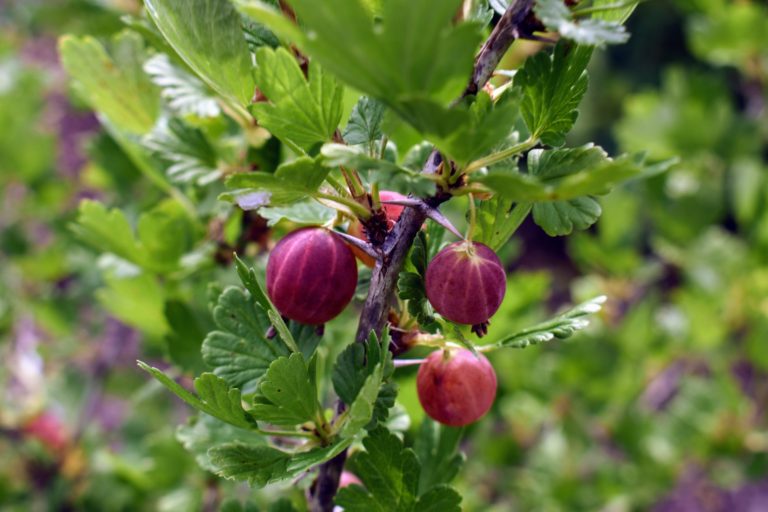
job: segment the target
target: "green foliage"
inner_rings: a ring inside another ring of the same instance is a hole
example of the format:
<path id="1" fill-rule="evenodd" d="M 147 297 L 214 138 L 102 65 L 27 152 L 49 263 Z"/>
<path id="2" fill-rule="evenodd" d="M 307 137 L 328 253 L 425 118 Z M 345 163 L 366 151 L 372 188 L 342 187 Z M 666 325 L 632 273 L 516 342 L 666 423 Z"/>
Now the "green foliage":
<path id="1" fill-rule="evenodd" d="M 301 353 L 295 353 L 288 357 L 282 357 L 273 361 L 260 383 L 258 392 L 254 400 L 253 414 L 262 421 L 277 425 L 297 425 L 307 422 L 316 421 L 321 412 L 316 397 L 317 393 L 316 384 Z"/>
<path id="2" fill-rule="evenodd" d="M 477 224 L 474 240 L 488 246 L 496 252 L 504 246 L 529 214 L 532 206 L 527 202 L 519 202 L 496 193 L 490 200 L 481 201 L 477 208 Z"/>
<path id="3" fill-rule="evenodd" d="M 618 44 L 626 42 L 629 37 L 623 25 L 617 21 L 611 21 L 597 17 L 576 20 L 566 5 L 560 0 L 537 0 L 535 10 L 538 17 L 547 27 L 560 33 L 561 36 L 572 40 L 579 44 L 589 45 Z"/>
<path id="4" fill-rule="evenodd" d="M 165 39 L 190 68 L 210 87 L 234 106 L 243 107 L 250 103 L 255 87 L 252 71 L 251 56 L 241 29 L 241 18 L 229 2 L 213 0 L 193 0 L 182 2 L 170 0 L 148 0 L 145 4 L 148 12 Z"/>
<path id="5" fill-rule="evenodd" d="M 413 448 L 421 464 L 421 470 L 419 478 L 419 492 L 424 492 L 438 485 L 451 483 L 458 474 L 465 460 L 464 454 L 459 451 L 459 443 L 464 432 L 463 428 L 448 427 L 426 418 L 422 422 Z"/>
<path id="6" fill-rule="evenodd" d="M 290 355 L 286 345 L 277 338 L 267 339 L 266 334 L 271 324 L 264 309 L 237 287 L 229 287 L 223 291 L 213 312 L 214 319 L 219 329 L 208 333 L 202 346 L 202 353 L 205 363 L 212 368 L 214 373 L 225 380 L 232 386 L 243 390 L 247 393 L 254 390 L 257 382 L 266 372 L 272 362 L 281 357 Z"/>
<path id="7" fill-rule="evenodd" d="M 144 145 L 158 156 L 170 164 L 166 171 L 169 179 L 174 182 L 181 183 L 193 182 L 203 186 L 218 180 L 222 173 L 218 170 L 217 153 L 201 130 L 187 124 L 176 117 L 169 120 L 156 124 L 154 130 L 144 138 Z"/>
<path id="8" fill-rule="evenodd" d="M 296 146 L 307 151 L 317 144 L 331 139 L 341 118 L 342 89 L 331 76 L 314 63 L 310 63 L 308 81 L 304 76 L 294 56 L 284 49 L 259 48 L 256 53 L 258 66 L 255 72 L 255 80 L 260 93 L 265 96 L 267 100 L 255 103 L 250 107 L 261 125 L 292 147 Z"/>
<path id="9" fill-rule="evenodd" d="M 442 231 L 438 240 L 429 240 L 422 230 L 416 237 L 409 258 L 413 271 L 408 270 L 401 272 L 398 281 L 399 297 L 407 302 L 407 312 L 416 318 L 423 329 L 433 332 L 439 327 L 434 315 L 434 310 L 426 298 L 425 279 L 428 257 L 432 251 L 437 252 L 433 248 L 439 244 L 442 237 Z"/>
<path id="10" fill-rule="evenodd" d="M 589 322 L 582 317 L 599 312 L 606 300 L 606 296 L 600 296 L 583 303 L 545 322 L 513 334 L 504 336 L 501 340 L 496 343 L 496 347 L 523 348 L 556 339 L 564 339 L 572 336 L 575 332 L 588 326 Z"/>
<path id="11" fill-rule="evenodd" d="M 105 252 L 109 252 L 150 271 L 163 274 L 179 269 L 181 257 L 191 249 L 196 237 L 195 229 L 185 211 L 178 203 L 170 200 L 164 202 L 139 217 L 135 234 L 124 214 L 117 209 L 109 210 L 102 204 L 95 201 L 85 200 L 80 204 L 77 222 L 71 226 L 73 231 L 86 243 Z"/>
<path id="12" fill-rule="evenodd" d="M 434 511 L 445 510 L 458 512 L 461 498 L 456 491 L 445 485 L 434 485 L 424 492 L 419 492 L 420 463 L 413 450 L 404 448 L 403 443 L 393 434 L 380 428 L 373 431 L 363 442 L 365 452 L 356 453 L 349 462 L 353 470 L 366 487 L 352 485 L 341 490 L 335 502 L 350 512 L 375 511 L 410 511 L 425 510 Z"/>
<path id="13" fill-rule="evenodd" d="M 160 105 L 158 91 L 143 71 L 143 66 L 146 55 L 142 38 L 128 31 L 119 34 L 113 38 L 110 53 L 95 39 L 91 37 L 79 38 L 72 36 L 63 37 L 59 43 L 59 50 L 64 68 L 74 80 L 81 96 L 119 128 L 135 134 L 146 134 L 152 127 L 159 113 Z"/>
<path id="14" fill-rule="evenodd" d="M 217 100 L 207 86 L 196 77 L 183 69 L 173 64 L 166 54 L 156 54 L 147 60 L 144 66 L 144 70 L 149 76 L 155 85 L 161 89 L 161 96 L 172 110 L 182 116 L 193 115 L 202 118 L 213 118 L 219 116 L 221 111 Z"/>
<path id="15" fill-rule="evenodd" d="M 522 106 L 522 115 L 533 139 L 540 139 L 545 145 L 560 146 L 565 142 L 565 135 L 572 127 L 578 116 L 577 108 L 587 89 L 588 78 L 585 70 L 593 51 L 591 47 L 570 45 L 565 43 L 558 43 L 551 56 L 546 53 L 539 53 L 527 60 L 525 64 L 515 75 L 514 85 L 524 91 Z"/>
<path id="16" fill-rule="evenodd" d="M 195 379 L 194 384 L 197 395 L 188 391 L 159 369 L 149 366 L 139 360 L 138 365 L 158 380 L 167 388 L 189 405 L 200 411 L 239 428 L 251 428 L 255 426 L 254 420 L 242 407 L 240 390 L 234 388 L 230 388 L 226 381 L 210 373 L 206 373 Z"/>
<path id="17" fill-rule="evenodd" d="M 344 131 L 342 135 L 345 142 L 350 145 L 367 144 L 371 145 L 382 137 L 383 133 L 381 127 L 385 110 L 382 103 L 374 99 L 363 96 L 358 101 L 353 109 Z"/>
<path id="18" fill-rule="evenodd" d="M 282 164 L 275 173 L 257 172 L 235 174 L 227 179 L 227 186 L 237 191 L 225 194 L 221 198 L 235 200 L 243 209 L 252 209 L 249 205 L 248 200 L 254 193 L 258 194 L 263 193 L 264 197 L 258 196 L 257 207 L 268 204 L 273 206 L 290 204 L 312 196 L 316 193 L 318 188 L 328 174 L 329 169 L 320 164 L 319 160 L 306 157 L 301 157 L 291 162 Z"/>
<path id="19" fill-rule="evenodd" d="M 266 446 L 256 446 L 239 443 L 230 443 L 214 447 L 209 450 L 209 455 L 212 462 L 218 469 L 218 474 L 222 477 L 235 480 L 246 481 L 252 486 L 259 487 L 293 478 L 311 467 L 331 459 L 343 450 L 349 446 L 349 441 L 342 441 L 332 445 L 293 454 Z"/>
<path id="20" fill-rule="evenodd" d="M 533 202 L 534 221 L 552 236 L 570 234 L 574 228 L 585 229 L 595 223 L 601 212 L 599 204 L 590 196 L 606 194 L 616 184 L 642 175 L 651 176 L 668 169 L 675 161 L 670 160 L 651 166 L 644 165 L 645 155 L 625 155 L 611 160 L 601 148 L 589 144 L 578 148 L 547 150 L 531 150 L 527 157 L 528 175 L 508 170 L 496 169 L 475 179 L 490 188 L 505 200 L 524 203 Z"/>
<path id="21" fill-rule="evenodd" d="M 466 82 L 475 48 L 479 40 L 478 27 L 470 22 L 451 27 L 450 22 L 459 5 L 458 0 L 435 3 L 422 0 L 417 1 L 395 0 L 382 4 L 381 21 L 373 19 L 370 12 L 357 0 L 335 0 L 319 4 L 310 0 L 298 0 L 291 4 L 310 37 L 299 31 L 269 6 L 254 0 L 239 0 L 235 3 L 246 14 L 267 26 L 282 37 L 296 43 L 325 68 L 347 84 L 369 96 L 383 101 L 406 119 L 410 117 L 409 101 L 417 99 L 444 104 L 459 95 Z"/>

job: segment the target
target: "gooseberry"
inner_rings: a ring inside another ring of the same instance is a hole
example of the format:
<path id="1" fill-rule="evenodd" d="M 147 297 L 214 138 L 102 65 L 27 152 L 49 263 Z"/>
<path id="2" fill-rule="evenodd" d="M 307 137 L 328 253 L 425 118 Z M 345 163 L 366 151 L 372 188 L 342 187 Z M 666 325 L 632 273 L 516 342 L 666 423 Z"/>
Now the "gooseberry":
<path id="1" fill-rule="evenodd" d="M 486 245 L 473 242 L 456 242 L 442 249 L 429 264 L 426 273 L 425 285 L 427 298 L 436 311 L 448 320 L 461 324 L 478 325 L 486 323 L 499 308 L 506 292 L 506 275 L 501 262 L 496 254 Z"/>
<path id="2" fill-rule="evenodd" d="M 283 316 L 300 323 L 312 325 L 320 325 L 336 317 L 350 302 L 355 292 L 357 281 L 357 269 L 354 256 L 348 245 L 339 237 L 326 229 L 313 227 L 300 229 L 289 234 L 280 241 L 271 252 L 267 267 L 267 292 L 274 305 Z"/>
<path id="3" fill-rule="evenodd" d="M 427 415 L 440 423 L 451 426 L 462 426 L 475 422 L 487 413 L 494 401 L 497 387 L 496 374 L 488 360 L 481 354 L 476 355 L 466 349 L 447 349 L 433 352 L 420 367 L 417 377 L 417 389 L 419 400 Z"/>

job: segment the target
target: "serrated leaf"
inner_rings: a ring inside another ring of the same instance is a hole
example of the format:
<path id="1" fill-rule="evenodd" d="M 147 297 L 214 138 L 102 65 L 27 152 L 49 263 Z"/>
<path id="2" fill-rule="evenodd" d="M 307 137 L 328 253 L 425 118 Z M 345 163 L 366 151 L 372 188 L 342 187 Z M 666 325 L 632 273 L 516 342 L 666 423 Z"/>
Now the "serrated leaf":
<path id="1" fill-rule="evenodd" d="M 199 466 L 205 470 L 216 474 L 219 468 L 211 462 L 208 452 L 211 447 L 225 443 L 240 442 L 252 446 L 266 444 L 267 437 L 258 432 L 235 427 L 202 412 L 189 420 L 187 424 L 180 425 L 176 432 L 176 438 L 194 457 Z"/>
<path id="2" fill-rule="evenodd" d="M 406 110 L 404 100 L 416 97 L 431 99 L 443 105 L 460 94 L 472 69 L 473 56 L 479 40 L 478 24 L 468 23 L 452 26 L 452 20 L 461 1 L 455 0 L 435 3 L 426 1 L 396 0 L 383 3 L 380 17 L 374 20 L 370 12 L 357 0 L 333 0 L 319 3 L 314 0 L 294 0 L 291 4 L 308 35 L 299 32 L 274 10 L 255 0 L 237 0 L 236 3 L 243 12 L 268 26 L 283 37 L 294 42 L 336 76 L 364 94 L 381 100 L 402 113 Z M 428 46 L 422 41 L 431 41 Z"/>
<path id="3" fill-rule="evenodd" d="M 281 140 L 286 141 L 307 151 L 318 143 L 331 140 L 341 119 L 343 90 L 329 74 L 325 72 L 316 62 L 310 62 L 308 79 L 306 79 L 294 56 L 284 48 L 273 50 L 269 48 L 259 48 L 256 55 L 258 64 L 255 73 L 256 85 L 267 100 L 255 103 L 250 107 L 260 124 Z"/>
<path id="4" fill-rule="evenodd" d="M 251 73 L 252 69 L 251 55 L 241 29 L 241 18 L 230 2 L 217 0 L 146 0 L 145 5 L 149 14 L 167 41 L 192 70 L 207 84 L 221 96 L 229 100 L 232 104 L 243 107 L 249 104 L 254 92 L 254 81 Z"/>
<path id="5" fill-rule="evenodd" d="M 497 251 L 504 246 L 528 215 L 532 207 L 530 202 L 519 202 L 496 195 L 489 200 L 480 201 L 477 207 L 477 222 L 474 240 L 489 246 L 492 250 Z"/>
<path id="6" fill-rule="evenodd" d="M 334 457 L 349 446 L 352 440 L 342 440 L 326 447 L 312 449 L 304 452 L 292 453 L 265 446 L 253 446 L 240 443 L 231 443 L 214 447 L 209 450 L 209 455 L 212 462 L 218 469 L 217 474 L 225 478 L 242 481 L 247 481 L 253 486 L 260 487 L 292 478 Z"/>
<path id="7" fill-rule="evenodd" d="M 164 312 L 166 320 L 170 328 L 170 332 L 165 336 L 165 340 L 170 358 L 174 363 L 183 369 L 195 373 L 204 372 L 205 366 L 201 356 L 201 344 L 206 335 L 206 331 L 201 326 L 195 311 L 182 301 L 176 300 L 170 300 L 165 303 Z"/>
<path id="8" fill-rule="evenodd" d="M 142 39 L 136 34 L 124 30 L 112 39 L 111 54 L 95 39 L 88 36 L 80 38 L 73 36 L 63 36 L 59 42 L 59 51 L 64 68 L 74 80 L 77 88 L 81 91 L 83 99 L 108 119 L 117 128 L 135 134 L 144 134 L 151 129 L 159 113 L 160 105 L 159 93 L 142 69 L 146 56 Z"/>
<path id="9" fill-rule="evenodd" d="M 602 212 L 599 204 L 593 197 L 582 197 L 563 201 L 543 202 L 535 203 L 532 210 L 534 222 L 544 230 L 549 236 L 561 236 L 571 234 L 574 229 L 581 230 L 587 229 L 597 221 Z"/>
<path id="10" fill-rule="evenodd" d="M 425 417 L 420 427 L 413 447 L 421 464 L 421 470 L 419 484 L 420 492 L 425 492 L 438 484 L 449 484 L 458 473 L 465 459 L 462 453 L 458 451 L 459 445 L 464 429 L 445 426 Z"/>
<path id="11" fill-rule="evenodd" d="M 368 144 L 372 144 L 377 141 L 382 137 L 382 131 L 381 126 L 385 110 L 384 104 L 374 99 L 362 96 L 355 105 L 342 135 L 345 142 L 350 145 Z"/>
<path id="12" fill-rule="evenodd" d="M 188 183 L 192 182 L 202 185 L 206 185 L 216 180 L 222 175 L 218 168 L 218 155 L 202 131 L 187 124 L 177 118 L 170 119 L 161 119 L 143 141 L 144 146 L 163 160 L 169 163 L 166 172 L 170 181 L 178 183 Z"/>
<path id="13" fill-rule="evenodd" d="M 599 46 L 606 44 L 618 44 L 626 42 L 629 36 L 625 28 L 621 23 L 595 17 L 577 20 L 562 0 L 537 0 L 534 10 L 539 20 L 543 22 L 547 28 L 560 33 L 562 37 L 573 40 L 577 43 L 586 45 Z"/>
<path id="14" fill-rule="evenodd" d="M 402 299 L 408 301 L 407 306 L 409 313 L 415 317 L 419 323 L 421 329 L 434 333 L 438 326 L 434 316 L 434 311 L 426 298 L 425 283 L 425 275 L 428 258 L 432 253 L 432 244 L 428 243 L 425 233 L 421 230 L 414 241 L 409 258 L 410 264 L 414 271 L 402 271 L 398 279 L 398 296 Z"/>
<path id="15" fill-rule="evenodd" d="M 400 177 L 405 179 L 409 185 L 409 190 L 430 191 L 434 192 L 434 183 L 424 175 L 419 172 L 406 168 L 388 160 L 370 157 L 362 148 L 333 143 L 327 143 L 322 147 L 321 152 L 322 157 L 321 161 L 323 165 L 333 168 L 340 166 L 357 169 L 359 171 L 377 171 L 376 179 L 385 180 Z"/>
<path id="16" fill-rule="evenodd" d="M 291 352 L 302 352 L 306 358 L 310 359 L 319 339 L 313 339 L 306 328 L 292 322 L 293 327 L 289 329 L 256 277 L 255 271 L 247 266 L 236 254 L 235 256 L 236 268 L 241 281 L 262 311 L 266 313 L 271 325 L 276 329 L 279 336 Z M 301 341 L 304 345 L 300 348 L 297 344 L 293 332 L 301 334 Z"/>
<path id="17" fill-rule="evenodd" d="M 157 54 L 145 62 L 144 70 L 150 77 L 153 83 L 161 89 L 161 96 L 167 103 L 171 110 L 182 116 L 192 115 L 202 118 L 210 118 L 219 116 L 221 111 L 218 101 L 212 94 L 208 87 L 195 76 L 174 65 L 166 54 Z"/>
<path id="18" fill-rule="evenodd" d="M 226 182 L 227 187 L 237 189 L 230 194 L 223 194 L 222 198 L 236 197 L 244 194 L 261 193 L 268 194 L 264 205 L 268 204 L 274 206 L 291 204 L 304 199 L 313 195 L 329 173 L 329 168 L 322 166 L 318 160 L 307 157 L 302 157 L 290 162 L 282 164 L 274 174 L 262 172 L 239 173 L 228 178 Z"/>
<path id="19" fill-rule="evenodd" d="M 210 373 L 204 373 L 193 382 L 198 395 L 190 392 L 177 383 L 160 370 L 138 360 L 138 365 L 154 377 L 173 393 L 189 405 L 220 420 L 240 428 L 250 429 L 254 427 L 255 423 L 251 417 L 242 407 L 240 389 L 230 388 L 226 381 Z"/>
<path id="20" fill-rule="evenodd" d="M 352 456 L 348 464 L 352 470 L 361 480 L 365 487 L 351 485 L 340 490 L 336 498 L 336 504 L 342 506 L 348 512 L 412 512 L 416 510 L 445 510 L 458 512 L 461 498 L 455 490 L 445 485 L 433 486 L 424 493 L 419 494 L 420 463 L 412 449 L 404 449 L 402 441 L 384 428 L 376 428 L 363 442 L 366 452 L 359 452 Z"/>
<path id="21" fill-rule="evenodd" d="M 140 215 L 135 235 L 124 214 L 118 209 L 109 210 L 101 203 L 90 200 L 85 200 L 80 203 L 77 220 L 71 227 L 77 236 L 86 243 L 102 251 L 112 253 L 130 262 L 155 273 L 168 273 L 177 269 L 182 255 L 193 247 L 195 236 L 194 229 L 184 209 L 177 202 L 170 200 L 164 201 L 148 212 Z"/>
<path id="22" fill-rule="evenodd" d="M 263 46 L 267 46 L 273 48 L 277 48 L 280 44 L 280 42 L 276 35 L 264 25 L 243 17 L 243 31 L 247 43 L 250 50 L 255 53 L 257 49 Z"/>
<path id="23" fill-rule="evenodd" d="M 277 338 L 267 339 L 265 335 L 271 324 L 265 311 L 238 287 L 228 287 L 220 296 L 213 312 L 214 320 L 219 329 L 208 334 L 203 342 L 202 349 L 203 361 L 212 368 L 214 373 L 227 381 L 231 386 L 239 388 L 245 393 L 251 393 L 256 390 L 257 383 L 276 359 L 291 354 L 285 345 Z"/>
<path id="24" fill-rule="evenodd" d="M 555 339 L 564 339 L 569 337 L 577 331 L 585 328 L 590 323 L 584 317 L 599 312 L 606 300 L 606 296 L 600 296 L 583 303 L 545 322 L 506 337 L 494 344 L 494 348 L 522 348 Z"/>
<path id="25" fill-rule="evenodd" d="M 585 46 L 577 46 L 560 43 L 556 46 L 551 56 L 543 52 L 527 59 L 524 65 L 515 75 L 514 86 L 523 90 L 522 115 L 533 138 L 552 146 L 561 146 L 565 141 L 565 135 L 572 127 L 578 115 L 577 108 L 587 88 L 588 79 L 585 71 L 592 54 L 592 48 Z"/>
<path id="26" fill-rule="evenodd" d="M 325 206 L 313 200 L 297 202 L 289 206 L 277 207 L 264 207 L 259 210 L 259 215 L 268 221 L 268 226 L 272 227 L 282 221 L 288 221 L 299 226 L 312 226 L 325 225 L 332 221 L 336 218 L 337 212 L 333 209 Z"/>
<path id="27" fill-rule="evenodd" d="M 297 425 L 317 420 L 322 414 L 319 408 L 316 385 L 310 374 L 309 370 L 302 354 L 295 353 L 288 357 L 281 357 L 272 363 L 262 381 L 251 412 L 258 420 L 277 425 Z"/>
<path id="28" fill-rule="evenodd" d="M 495 101 L 483 90 L 476 95 L 465 98 L 460 104 L 442 112 L 436 107 L 426 110 L 420 110 L 421 116 L 415 125 L 432 142 L 460 166 L 485 155 L 508 139 L 520 114 L 521 93 L 520 89 L 509 89 Z"/>

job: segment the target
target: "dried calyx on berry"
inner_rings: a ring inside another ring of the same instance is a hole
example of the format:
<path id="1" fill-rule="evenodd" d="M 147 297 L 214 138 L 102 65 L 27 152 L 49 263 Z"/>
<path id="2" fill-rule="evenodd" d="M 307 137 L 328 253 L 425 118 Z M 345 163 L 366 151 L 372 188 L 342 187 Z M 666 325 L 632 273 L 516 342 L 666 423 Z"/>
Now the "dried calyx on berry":
<path id="1" fill-rule="evenodd" d="M 427 298 L 436 311 L 451 322 L 476 326 L 474 330 L 480 335 L 484 333 L 486 324 L 490 318 L 500 307 L 506 291 L 506 275 L 500 259 L 489 247 L 480 243 L 465 241 L 451 244 L 438 253 L 428 266 L 426 274 L 425 285 Z"/>
<path id="2" fill-rule="evenodd" d="M 417 389 L 419 400 L 426 413 L 434 420 L 449 426 L 462 426 L 475 422 L 487 413 L 491 407 L 495 398 L 497 386 L 496 374 L 488 360 L 481 354 L 476 355 L 466 349 L 447 349 L 433 352 L 420 367 L 417 378 Z"/>
<path id="3" fill-rule="evenodd" d="M 392 191 L 382 190 L 379 194 L 380 201 L 383 201 L 381 210 L 378 215 L 374 215 L 364 226 L 358 219 L 351 222 L 348 230 L 349 234 L 354 236 L 362 240 L 375 242 L 379 245 L 383 242 L 383 238 L 394 226 L 405 208 L 405 206 L 397 204 L 389 204 L 385 201 L 398 201 L 407 200 L 407 197 L 399 193 Z M 373 258 L 358 249 L 353 248 L 354 254 L 365 264 L 372 268 L 375 262 Z M 373 231 L 376 236 L 372 238 L 368 235 Z"/>
<path id="4" fill-rule="evenodd" d="M 332 232 L 326 229 L 313 227 L 300 229 L 289 234 L 280 241 L 271 252 L 267 267 L 267 292 L 274 305 L 283 316 L 303 324 L 320 325 L 336 317 L 351 301 L 357 285 L 357 268 L 354 256 L 348 245 Z"/>

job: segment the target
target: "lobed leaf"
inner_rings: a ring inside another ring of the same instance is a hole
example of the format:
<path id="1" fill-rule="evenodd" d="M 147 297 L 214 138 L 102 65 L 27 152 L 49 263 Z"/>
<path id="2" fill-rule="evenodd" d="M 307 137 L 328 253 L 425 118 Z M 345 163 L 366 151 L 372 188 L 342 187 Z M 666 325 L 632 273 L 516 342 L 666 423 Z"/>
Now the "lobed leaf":
<path id="1" fill-rule="evenodd" d="M 577 331 L 585 328 L 590 323 L 584 317 L 599 312 L 607 299 L 603 295 L 583 303 L 549 320 L 532 327 L 506 337 L 492 346 L 496 348 L 522 348 L 555 339 L 564 339 L 569 337 Z"/>

